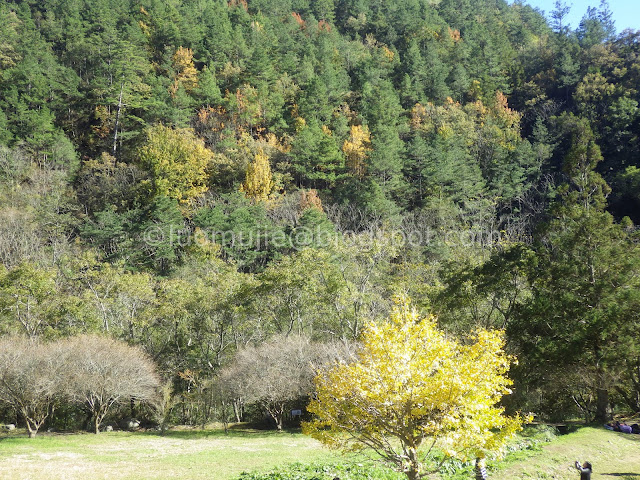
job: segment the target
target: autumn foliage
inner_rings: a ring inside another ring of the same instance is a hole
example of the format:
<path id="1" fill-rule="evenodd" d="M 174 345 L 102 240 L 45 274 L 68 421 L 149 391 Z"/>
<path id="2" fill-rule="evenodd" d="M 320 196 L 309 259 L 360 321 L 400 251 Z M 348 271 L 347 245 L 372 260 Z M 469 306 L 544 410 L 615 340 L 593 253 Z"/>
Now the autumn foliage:
<path id="1" fill-rule="evenodd" d="M 153 190 L 156 195 L 162 195 L 175 199 L 183 203 L 188 203 L 199 195 L 207 191 L 208 168 L 211 163 L 213 156 L 212 152 L 204 147 L 204 142 L 195 136 L 191 129 L 174 129 L 161 125 L 157 125 L 146 129 L 146 141 L 140 149 L 138 154 L 140 163 L 152 173 L 153 179 Z"/>
<path id="2" fill-rule="evenodd" d="M 258 153 L 255 154 L 254 159 L 247 167 L 245 180 L 240 189 L 247 197 L 256 201 L 266 201 L 273 190 L 274 184 L 268 157 L 261 148 Z"/>
<path id="3" fill-rule="evenodd" d="M 198 72 L 193 63 L 193 52 L 190 48 L 179 47 L 175 53 L 172 59 L 173 66 L 176 71 L 174 81 L 170 87 L 170 92 L 173 98 L 181 85 L 187 93 L 198 87 Z"/>
<path id="4" fill-rule="evenodd" d="M 329 446 L 346 450 L 372 448 L 388 462 L 407 475 L 408 480 L 417 480 L 439 469 L 446 459 L 481 458 L 492 452 L 500 452 L 505 440 L 520 428 L 521 419 L 506 416 L 498 403 L 504 394 L 508 394 L 511 382 L 506 375 L 512 359 L 503 352 L 504 340 L 502 332 L 479 330 L 469 342 L 457 342 L 438 329 L 434 317 L 421 318 L 406 300 L 397 300 L 389 321 L 379 324 L 372 324 L 365 330 L 357 362 L 348 364 L 340 363 L 316 377 L 317 394 L 308 408 L 316 417 L 304 425 L 304 431 Z M 444 459 L 437 462 L 432 457 L 436 449 L 444 453 Z"/>
<path id="5" fill-rule="evenodd" d="M 347 159 L 347 165 L 352 174 L 362 179 L 366 173 L 366 161 L 370 152 L 372 151 L 370 134 L 367 126 L 353 125 L 350 130 L 350 137 L 344 141 L 342 149 Z"/>

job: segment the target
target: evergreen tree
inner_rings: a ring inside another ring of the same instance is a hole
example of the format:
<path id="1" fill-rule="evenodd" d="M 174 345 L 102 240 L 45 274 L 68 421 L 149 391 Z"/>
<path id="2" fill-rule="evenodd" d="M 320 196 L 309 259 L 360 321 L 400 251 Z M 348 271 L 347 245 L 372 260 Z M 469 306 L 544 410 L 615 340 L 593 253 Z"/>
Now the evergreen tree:
<path id="1" fill-rule="evenodd" d="M 387 81 L 382 81 L 378 84 L 366 85 L 363 92 L 362 107 L 362 114 L 366 118 L 371 134 L 372 151 L 369 157 L 368 172 L 374 182 L 378 184 L 387 199 L 397 201 L 400 205 L 403 201 L 405 186 L 402 172 L 405 161 L 405 148 L 400 136 L 406 129 L 402 122 L 402 109 L 397 92 L 393 88 L 392 84 Z"/>
<path id="2" fill-rule="evenodd" d="M 517 339 L 522 352 L 527 352 L 528 374 L 542 382 L 550 392 L 557 388 L 574 389 L 570 384 L 555 385 L 548 383 L 551 378 L 558 378 L 571 383 L 577 375 L 582 375 L 597 402 L 582 405 L 584 416 L 604 421 L 608 418 L 609 392 L 617 386 L 618 372 L 626 367 L 626 359 L 637 357 L 637 308 L 640 298 L 637 294 L 637 273 L 640 266 L 639 252 L 625 231 L 605 209 L 609 187 L 594 169 L 602 158 L 591 131 L 585 121 L 574 117 L 565 117 L 565 126 L 571 135 L 571 146 L 565 158 L 564 171 L 569 182 L 559 188 L 559 198 L 551 208 L 552 217 L 538 238 L 539 267 L 533 277 L 533 295 L 522 311 L 518 321 L 513 324 L 512 338 Z M 555 377 L 550 373 L 559 369 L 562 373 L 560 377 Z"/>

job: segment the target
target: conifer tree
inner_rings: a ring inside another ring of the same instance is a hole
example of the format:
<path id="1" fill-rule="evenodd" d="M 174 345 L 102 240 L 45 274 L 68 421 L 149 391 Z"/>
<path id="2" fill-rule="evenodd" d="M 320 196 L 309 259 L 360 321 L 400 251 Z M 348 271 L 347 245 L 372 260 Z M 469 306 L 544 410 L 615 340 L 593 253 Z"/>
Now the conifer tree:
<path id="1" fill-rule="evenodd" d="M 638 314 L 640 303 L 638 276 L 640 269 L 640 252 L 627 233 L 605 209 L 609 186 L 595 170 L 602 157 L 587 121 L 569 115 L 562 117 L 561 124 L 572 141 L 563 163 L 567 182 L 558 188 L 559 199 L 550 207 L 551 218 L 537 236 L 538 265 L 537 272 L 532 278 L 533 296 L 521 311 L 517 321 L 512 324 L 512 338 L 516 339 L 526 356 L 530 378 L 536 378 L 548 389 L 573 389 L 571 382 L 580 371 L 595 402 L 581 405 L 585 419 L 604 421 L 608 418 L 609 392 L 620 385 L 618 372 L 626 368 L 627 360 L 638 358 Z M 559 386 L 549 383 L 545 378 L 561 378 Z M 552 370 L 560 375 L 553 377 Z"/>

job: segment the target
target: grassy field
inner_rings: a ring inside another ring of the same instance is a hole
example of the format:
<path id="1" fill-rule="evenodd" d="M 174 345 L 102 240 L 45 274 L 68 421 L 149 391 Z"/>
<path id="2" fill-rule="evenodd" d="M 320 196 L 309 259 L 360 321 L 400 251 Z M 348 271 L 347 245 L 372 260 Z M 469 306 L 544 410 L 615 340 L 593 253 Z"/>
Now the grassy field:
<path id="1" fill-rule="evenodd" d="M 321 464 L 349 463 L 355 460 L 345 460 L 337 454 L 326 450 L 313 440 L 298 433 L 277 433 L 247 430 L 233 431 L 228 435 L 218 431 L 199 431 L 183 430 L 169 432 L 164 438 L 157 434 L 112 432 L 99 435 L 85 434 L 64 435 L 46 434 L 32 440 L 16 435 L 0 437 L 0 479 L 14 480 L 135 479 L 184 479 L 233 480 L 243 471 L 265 471 L 295 462 Z M 592 461 L 594 468 L 594 479 L 640 480 L 640 435 L 629 435 L 611 432 L 598 428 L 583 428 L 574 433 L 559 437 L 542 447 L 513 454 L 490 473 L 490 478 L 498 480 L 529 479 L 578 479 L 578 475 L 572 465 L 576 459 Z M 355 466 L 353 476 L 342 474 L 342 478 L 369 478 L 373 480 L 402 477 L 384 474 L 379 469 L 370 476 L 362 473 L 355 475 Z M 333 478 L 330 469 L 322 477 Z M 454 478 L 473 478 L 468 474 Z"/>
<path id="2" fill-rule="evenodd" d="M 541 479 L 576 480 L 580 477 L 573 465 L 576 460 L 589 461 L 593 464 L 594 472 L 591 479 L 628 480 L 640 480 L 640 435 L 625 434 L 608 431 L 603 428 L 581 428 L 576 432 L 559 437 L 528 458 L 521 454 L 514 455 L 504 463 L 498 471 L 492 474 L 490 478 L 497 480 L 528 479 Z"/>
<path id="3" fill-rule="evenodd" d="M 185 479 L 228 480 L 237 477 L 242 471 L 266 470 L 282 464 L 300 461 L 307 462 L 323 462 L 335 459 L 335 455 L 322 448 L 317 442 L 300 434 L 264 432 L 246 430 L 227 434 L 217 431 L 172 431 L 163 437 L 157 434 L 113 432 L 97 435 L 89 434 L 55 435 L 44 434 L 32 439 L 16 436 L 0 438 L 0 480 L 85 480 L 109 479 L 144 480 Z"/>

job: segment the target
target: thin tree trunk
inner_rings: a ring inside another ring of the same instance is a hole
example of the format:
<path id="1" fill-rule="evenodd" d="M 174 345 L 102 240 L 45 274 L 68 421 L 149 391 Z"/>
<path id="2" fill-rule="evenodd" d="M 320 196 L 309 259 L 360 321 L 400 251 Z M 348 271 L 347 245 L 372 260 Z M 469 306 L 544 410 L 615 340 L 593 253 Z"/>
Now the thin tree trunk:
<path id="1" fill-rule="evenodd" d="M 240 423 L 243 419 L 241 402 L 237 399 L 233 401 L 233 408 L 237 423 Z"/>
<path id="2" fill-rule="evenodd" d="M 114 157 L 115 157 L 117 149 L 118 132 L 119 126 L 119 122 L 121 111 L 123 104 L 122 105 L 123 94 L 124 82 L 121 83 L 121 88 L 119 96 L 118 107 L 116 115 L 114 132 L 114 136 L 112 152 Z"/>
<path id="3" fill-rule="evenodd" d="M 423 477 L 420 472 L 421 470 L 421 465 L 416 448 L 413 447 L 408 449 L 409 464 L 409 468 L 406 473 L 408 480 L 419 480 Z"/>

